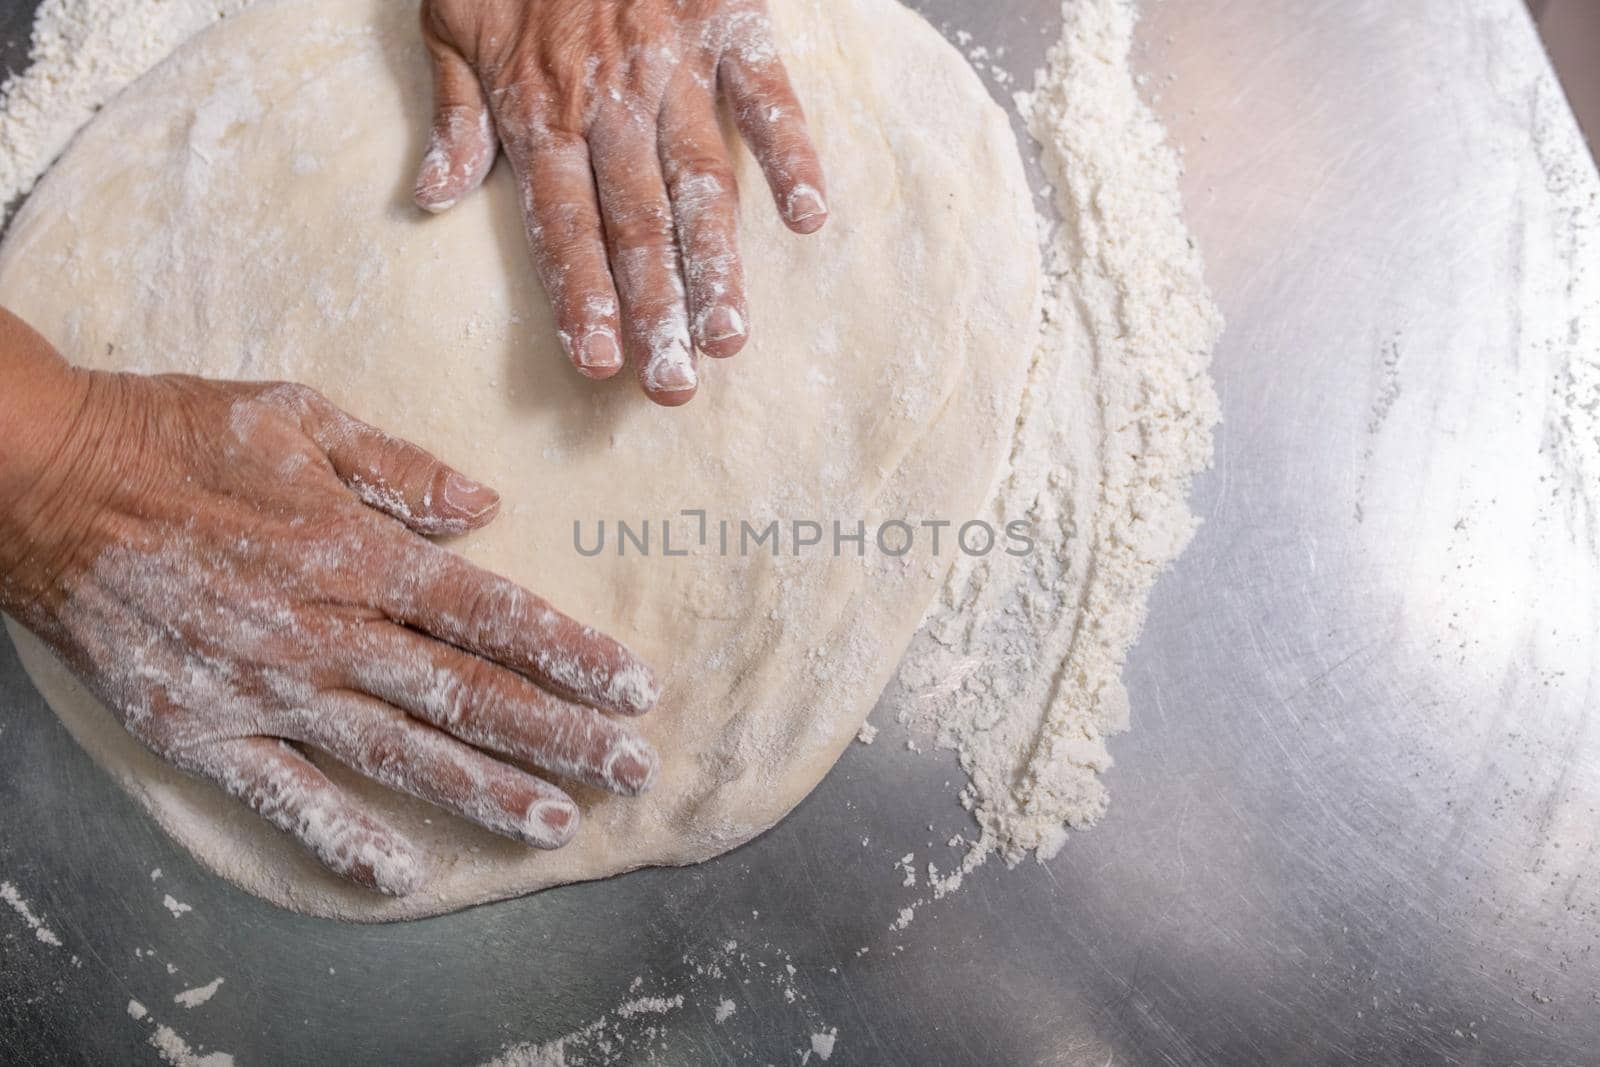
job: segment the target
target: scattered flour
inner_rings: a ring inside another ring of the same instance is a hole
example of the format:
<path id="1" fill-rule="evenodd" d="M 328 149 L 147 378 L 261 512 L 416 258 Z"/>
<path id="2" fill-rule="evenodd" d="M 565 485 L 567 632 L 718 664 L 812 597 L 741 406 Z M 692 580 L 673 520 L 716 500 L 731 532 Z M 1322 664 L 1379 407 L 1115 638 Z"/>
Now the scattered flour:
<path id="1" fill-rule="evenodd" d="M 201 1054 L 192 1050 L 185 1039 L 168 1026 L 157 1024 L 147 1043 L 155 1049 L 162 1059 L 173 1067 L 234 1067 L 234 1059 L 232 1055 L 222 1052 Z"/>
<path id="2" fill-rule="evenodd" d="M 193 910 L 192 906 L 177 900 L 172 895 L 168 894 L 164 896 L 163 904 L 170 913 L 176 918 L 180 918 L 185 914 Z"/>
<path id="3" fill-rule="evenodd" d="M 142 1003 L 135 999 L 130 999 L 126 1009 L 129 1016 L 137 1021 L 141 1021 L 148 1015 L 148 1011 Z"/>
<path id="4" fill-rule="evenodd" d="M 1569 310 L 1558 335 L 1537 339 L 1557 366 L 1546 420 L 1559 471 L 1568 472 L 1564 495 L 1583 521 L 1592 549 L 1600 550 L 1600 507 L 1593 487 L 1600 484 L 1600 271 L 1593 266 L 1600 262 L 1600 201 L 1595 194 L 1594 160 L 1585 153 L 1583 142 L 1566 134 L 1571 124 L 1559 91 L 1545 82 L 1545 90 L 1534 94 L 1531 105 L 1534 136 L 1543 182 L 1553 202 L 1555 247 L 1541 254 L 1551 258 L 1527 262 L 1519 276 L 1531 307 L 1557 300 Z M 1525 256 L 1546 246 L 1530 242 L 1522 250 Z"/>
<path id="5" fill-rule="evenodd" d="M 521 1044 L 506 1049 L 484 1067 L 618 1067 L 640 1063 L 707 1063 L 704 1033 L 696 1034 L 692 1023 L 673 1030 L 670 1023 L 681 1016 L 696 1017 L 707 1011 L 718 1026 L 741 1013 L 734 997 L 742 998 L 765 1032 L 777 1030 L 780 1025 L 809 1043 L 812 1034 L 835 1039 L 838 1031 L 817 1015 L 807 991 L 820 976 L 802 974 L 788 950 L 768 944 L 746 944 L 729 939 L 711 948 L 683 954 L 671 978 L 651 979 L 636 975 L 627 985 L 627 998 L 586 1025 L 550 1042 Z M 738 1030 L 730 1029 L 720 1035 L 721 1062 L 767 1062 Z M 822 1056 L 814 1047 L 796 1050 L 794 1062 Z M 828 973 L 838 980 L 836 968 Z"/>
<path id="6" fill-rule="evenodd" d="M 623 1018 L 630 1018 L 637 1015 L 648 1014 L 663 1014 L 681 1009 L 684 1002 L 682 994 L 672 997 L 642 997 L 622 1003 L 615 1010 L 616 1014 Z"/>
<path id="7" fill-rule="evenodd" d="M 626 1001 L 593 1022 L 549 1043 L 520 1045 L 506 1050 L 484 1067 L 578 1067 L 585 1063 L 617 1064 L 637 1061 L 646 1050 L 657 1044 L 662 1032 L 658 1025 L 628 1027 L 627 1021 L 643 1015 L 661 1016 L 680 1010 L 685 1001 L 681 994 L 673 997 L 645 997 Z"/>
<path id="8" fill-rule="evenodd" d="M 203 1005 L 213 997 L 224 982 L 221 976 L 206 985 L 186 990 L 174 996 L 174 1002 L 187 1009 L 191 1009 Z"/>
<path id="9" fill-rule="evenodd" d="M 0 899 L 6 902 L 32 931 L 38 942 L 54 947 L 59 947 L 63 944 L 56 933 L 43 923 L 13 884 L 8 882 L 0 882 Z"/>

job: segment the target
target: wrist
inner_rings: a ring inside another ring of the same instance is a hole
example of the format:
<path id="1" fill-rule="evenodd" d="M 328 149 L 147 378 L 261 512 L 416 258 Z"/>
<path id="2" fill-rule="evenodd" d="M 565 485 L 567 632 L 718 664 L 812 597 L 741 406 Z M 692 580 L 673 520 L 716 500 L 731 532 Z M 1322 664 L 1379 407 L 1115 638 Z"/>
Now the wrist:
<path id="1" fill-rule="evenodd" d="M 96 453 L 102 453 L 120 388 L 119 376 L 72 368 L 46 341 L 14 317 L 0 309 L 0 609 L 16 615 L 47 592 L 74 551 L 86 523 L 80 513 L 94 511 Z"/>

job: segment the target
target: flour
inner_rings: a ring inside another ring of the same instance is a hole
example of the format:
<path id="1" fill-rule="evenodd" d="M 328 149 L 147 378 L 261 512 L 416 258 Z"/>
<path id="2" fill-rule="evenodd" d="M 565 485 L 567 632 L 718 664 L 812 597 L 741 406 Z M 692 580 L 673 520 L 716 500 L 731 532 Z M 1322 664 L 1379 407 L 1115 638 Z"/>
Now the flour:
<path id="1" fill-rule="evenodd" d="M 234 1067 L 233 1056 L 224 1052 L 200 1053 L 191 1048 L 183 1036 L 154 1018 L 145 1004 L 136 998 L 130 998 L 125 1005 L 126 1015 L 135 1022 L 154 1027 L 146 1042 L 167 1063 L 175 1067 Z M 11 882 L 0 882 L 0 899 L 9 904 L 33 930 L 38 941 L 53 948 L 62 947 L 61 939 L 34 914 L 31 907 Z M 187 1008 L 197 1007 L 210 999 L 225 981 L 219 977 L 207 985 L 182 992 L 174 997 L 175 1002 Z M 154 950 L 135 949 L 135 958 L 154 957 Z M 70 959 L 74 967 L 81 967 L 81 960 L 74 954 Z M 168 964 L 168 974 L 173 973 L 174 968 Z"/>
<path id="2" fill-rule="evenodd" d="M 51 947 L 60 947 L 62 943 L 58 936 L 33 911 L 30 905 L 13 884 L 9 882 L 0 882 L 0 899 L 9 905 L 32 931 L 36 940 Z"/>
<path id="3" fill-rule="evenodd" d="M 1555 86 L 1543 81 L 1531 101 L 1533 132 L 1543 183 L 1554 205 L 1552 261 L 1529 261 L 1518 277 L 1529 293 L 1525 301 L 1531 306 L 1558 300 L 1570 313 L 1554 336 L 1529 339 L 1549 355 L 1554 371 L 1546 428 L 1565 484 L 1563 495 L 1587 535 L 1590 550 L 1600 550 L 1600 500 L 1593 489 L 1600 484 L 1600 272 L 1593 266 L 1600 261 L 1600 201 L 1593 192 L 1593 161 L 1585 152 L 1583 142 L 1571 137 L 1566 103 Z M 1530 242 L 1524 253 L 1540 246 Z"/>
<path id="4" fill-rule="evenodd" d="M 818 980 L 841 980 L 836 967 L 828 971 L 831 979 L 800 971 L 788 950 L 769 944 L 743 944 L 731 939 L 706 949 L 689 952 L 678 959 L 678 976 L 670 981 L 635 976 L 628 984 L 625 998 L 590 1022 L 554 1040 L 520 1044 L 507 1048 L 483 1067 L 620 1067 L 640 1063 L 697 1063 L 706 1061 L 706 1036 L 688 1020 L 709 1018 L 713 1025 L 723 1025 L 749 1011 L 763 1030 L 792 1034 L 798 1044 L 789 1063 L 821 1062 L 848 1047 L 839 1030 L 809 1005 L 808 989 Z M 718 1059 L 727 1062 L 772 1062 L 744 1043 L 746 1036 L 735 1026 L 720 1033 Z M 749 1004 L 743 1011 L 734 1000 L 735 995 Z M 772 1000 L 774 993 L 782 997 L 781 1007 Z M 753 1007 L 765 1001 L 765 1012 Z"/>
<path id="5" fill-rule="evenodd" d="M 96 110 L 124 87 L 167 56 L 178 45 L 213 22 L 246 6 L 249 0 L 43 0 L 37 11 L 32 35 L 30 68 L 0 85 L 0 208 L 31 190 L 37 179 Z"/>
<path id="6" fill-rule="evenodd" d="M 1209 464 L 1218 407 L 1206 370 L 1221 323 L 1202 278 L 1202 262 L 1181 219 L 1178 159 L 1137 91 L 1129 61 L 1137 9 L 1125 0 L 1086 0 L 1064 5 L 1065 28 L 1034 88 L 1016 99 L 1041 152 L 1063 223 L 1045 225 L 1049 278 L 1044 328 L 1007 471 L 992 510 L 997 517 L 1026 513 L 1035 523 L 1037 553 L 962 561 L 931 612 L 900 674 L 909 698 L 899 717 L 957 752 L 970 780 L 959 796 L 979 824 L 980 835 L 957 870 L 942 875 L 929 865 L 936 896 L 943 896 L 994 852 L 1013 864 L 1030 851 L 1043 861 L 1062 848 L 1068 827 L 1088 827 L 1102 815 L 1108 798 L 1098 775 L 1112 764 L 1106 739 L 1128 728 L 1127 698 L 1120 678 L 1125 655 L 1142 628 L 1150 586 L 1187 543 L 1197 523 L 1185 504 L 1190 478 Z M 1094 422 L 1086 426 L 1075 398 L 1088 389 L 1095 394 Z"/>
<path id="7" fill-rule="evenodd" d="M 225 981 L 221 976 L 206 985 L 182 991 L 174 996 L 174 1002 L 187 1009 L 192 1009 L 207 1003 L 217 992 Z"/>
<path id="8" fill-rule="evenodd" d="M 148 1044 L 155 1049 L 162 1059 L 173 1067 L 234 1067 L 234 1059 L 230 1054 L 219 1052 L 202 1054 L 193 1050 L 184 1038 L 169 1026 L 158 1024 L 148 1040 Z"/>

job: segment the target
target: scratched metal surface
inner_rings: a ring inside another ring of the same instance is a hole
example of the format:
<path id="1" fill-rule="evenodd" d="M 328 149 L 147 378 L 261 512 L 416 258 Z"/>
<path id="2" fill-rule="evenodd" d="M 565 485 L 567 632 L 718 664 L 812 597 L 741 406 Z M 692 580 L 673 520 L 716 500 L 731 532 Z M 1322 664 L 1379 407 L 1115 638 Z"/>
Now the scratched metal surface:
<path id="1" fill-rule="evenodd" d="M 361 929 L 295 917 L 229 889 L 191 864 L 80 755 L 29 686 L 8 648 L 0 656 L 0 869 L 62 938 L 60 950 L 31 941 L 10 910 L 0 910 L 0 1061 L 154 1062 L 126 1002 L 135 997 L 197 1047 L 230 1051 L 242 1063 L 474 1063 L 513 1043 L 550 1040 L 584 1025 L 636 992 L 687 995 L 648 1041 L 637 1024 L 621 1061 L 799 1063 L 813 1033 L 838 1029 L 832 1064 L 1569 1064 L 1600 1058 L 1599 740 L 1594 711 L 1595 555 L 1545 425 L 1562 350 L 1573 334 L 1595 351 L 1595 263 L 1581 266 L 1569 238 L 1594 222 L 1595 175 L 1577 140 L 1516 0 L 1315 3 L 1310 0 L 1188 0 L 1156 6 L 1141 36 L 1151 90 L 1189 160 L 1188 203 L 1230 326 L 1216 363 L 1226 414 L 1216 468 L 1196 489 L 1206 528 L 1155 594 L 1150 625 L 1128 668 L 1137 730 L 1117 743 L 1111 816 L 1046 867 L 980 871 L 966 892 L 924 909 L 906 931 L 888 930 L 898 908 L 915 897 L 891 867 L 902 853 L 949 863 L 940 842 L 962 826 L 945 788 L 949 762 L 907 752 L 897 732 L 853 749 L 794 817 L 748 848 L 694 870 L 653 871 L 408 925 Z M 926 0 L 922 8 L 1030 70 L 1054 30 L 1047 0 Z M 185 1010 L 171 996 L 222 975 L 227 981 L 209 1005 Z M 176 920 L 160 904 L 168 891 L 195 909 Z M 719 1025 L 712 1013 L 725 997 L 737 1012 Z"/>

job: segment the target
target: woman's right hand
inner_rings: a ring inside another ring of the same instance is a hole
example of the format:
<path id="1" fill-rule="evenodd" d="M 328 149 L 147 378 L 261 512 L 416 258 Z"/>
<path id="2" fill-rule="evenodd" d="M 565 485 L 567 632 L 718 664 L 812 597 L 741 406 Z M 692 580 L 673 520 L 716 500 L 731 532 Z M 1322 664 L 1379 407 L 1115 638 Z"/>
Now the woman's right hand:
<path id="1" fill-rule="evenodd" d="M 10 398 L 0 397 L 0 427 L 15 446 L 0 456 L 0 606 L 46 641 L 143 744 L 176 766 L 211 779 L 297 839 L 332 871 L 381 892 L 403 895 L 423 884 L 427 861 L 415 846 L 331 782 L 301 751 L 307 745 L 384 784 L 536 848 L 560 848 L 578 829 L 579 809 L 562 789 L 521 766 L 625 795 L 646 791 L 658 771 L 658 757 L 642 737 L 601 712 L 633 717 L 651 709 L 658 694 L 650 671 L 621 644 L 563 615 L 537 596 L 426 540 L 427 536 L 465 532 L 492 521 L 499 497 L 415 447 L 355 420 L 307 387 L 93 373 L 70 369 L 18 321 L 0 311 L 0 366 Z M 49 395 L 74 398 L 50 424 L 31 423 L 24 386 L 53 374 Z"/>

